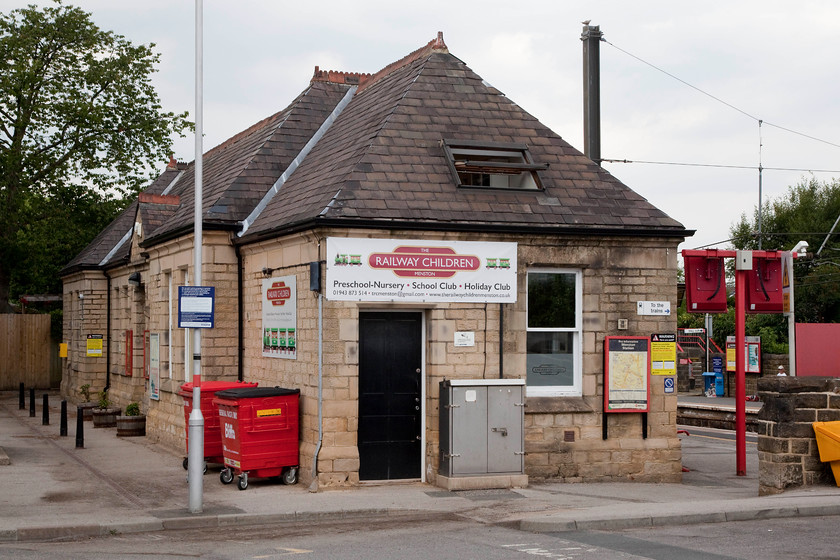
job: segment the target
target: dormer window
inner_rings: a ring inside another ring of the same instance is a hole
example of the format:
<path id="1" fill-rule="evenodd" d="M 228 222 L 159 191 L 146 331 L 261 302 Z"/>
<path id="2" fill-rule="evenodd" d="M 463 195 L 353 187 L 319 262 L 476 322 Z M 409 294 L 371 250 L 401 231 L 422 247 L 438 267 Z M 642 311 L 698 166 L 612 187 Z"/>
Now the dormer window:
<path id="1" fill-rule="evenodd" d="M 461 140 L 444 140 L 442 143 L 451 169 L 459 187 L 480 188 L 492 188 L 516 190 L 542 190 L 538 172 L 548 168 L 548 164 L 534 164 L 526 145 L 522 144 L 467 141 Z"/>

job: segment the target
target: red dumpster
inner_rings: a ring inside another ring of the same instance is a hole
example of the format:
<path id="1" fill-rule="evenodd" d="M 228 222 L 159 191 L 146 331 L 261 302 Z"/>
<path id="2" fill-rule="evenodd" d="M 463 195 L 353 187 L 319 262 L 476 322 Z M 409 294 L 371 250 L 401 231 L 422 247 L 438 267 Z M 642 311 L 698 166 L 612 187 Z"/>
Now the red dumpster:
<path id="1" fill-rule="evenodd" d="M 219 476 L 224 485 L 231 483 L 235 473 L 239 475 L 238 486 L 241 491 L 247 488 L 249 475 L 260 478 L 279 477 L 286 484 L 294 484 L 297 480 L 299 461 L 299 389 L 256 387 L 219 391 L 213 401 L 219 410 L 220 423 L 219 428 L 223 451 L 225 468 Z"/>
<path id="2" fill-rule="evenodd" d="M 215 463 L 222 463 L 224 459 L 219 429 L 218 408 L 212 403 L 216 392 L 225 390 L 257 387 L 257 383 L 253 382 L 231 381 L 203 381 L 201 384 L 200 409 L 204 418 L 204 458 L 206 462 Z M 187 453 L 189 449 L 189 419 L 192 409 L 193 390 L 194 386 L 193 382 L 183 383 L 178 394 L 183 397 L 184 402 Z M 183 461 L 183 468 L 188 470 L 188 459 L 186 456 Z"/>

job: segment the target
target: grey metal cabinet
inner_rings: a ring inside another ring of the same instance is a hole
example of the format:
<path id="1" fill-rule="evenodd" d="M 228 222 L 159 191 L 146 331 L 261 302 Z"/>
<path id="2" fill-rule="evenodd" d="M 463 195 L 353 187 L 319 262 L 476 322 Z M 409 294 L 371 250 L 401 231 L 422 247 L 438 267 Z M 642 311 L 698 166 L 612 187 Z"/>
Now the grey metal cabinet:
<path id="1" fill-rule="evenodd" d="M 493 380 L 445 380 L 440 383 L 440 474 L 448 477 L 495 474 L 524 473 L 524 380 L 514 379 L 497 379 Z"/>

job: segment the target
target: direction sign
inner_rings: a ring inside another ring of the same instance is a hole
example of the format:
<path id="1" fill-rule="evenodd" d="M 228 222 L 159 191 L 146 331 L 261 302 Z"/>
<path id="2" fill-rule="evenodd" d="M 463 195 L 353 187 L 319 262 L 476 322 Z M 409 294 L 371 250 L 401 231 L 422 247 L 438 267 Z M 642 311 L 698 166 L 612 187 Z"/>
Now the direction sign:
<path id="1" fill-rule="evenodd" d="M 671 305 L 669 301 L 637 301 L 637 315 L 652 315 L 667 316 L 671 314 Z"/>

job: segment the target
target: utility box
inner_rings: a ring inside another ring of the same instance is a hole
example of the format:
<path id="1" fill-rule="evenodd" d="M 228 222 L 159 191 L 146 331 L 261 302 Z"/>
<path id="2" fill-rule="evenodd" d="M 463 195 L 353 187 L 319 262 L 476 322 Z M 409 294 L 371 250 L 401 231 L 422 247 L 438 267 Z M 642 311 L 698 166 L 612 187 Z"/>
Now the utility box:
<path id="1" fill-rule="evenodd" d="M 440 461 L 437 485 L 451 490 L 518 487 L 527 485 L 527 477 L 524 473 L 524 411 L 525 381 L 520 379 L 498 379 L 494 380 L 445 380 L 440 383 Z"/>

